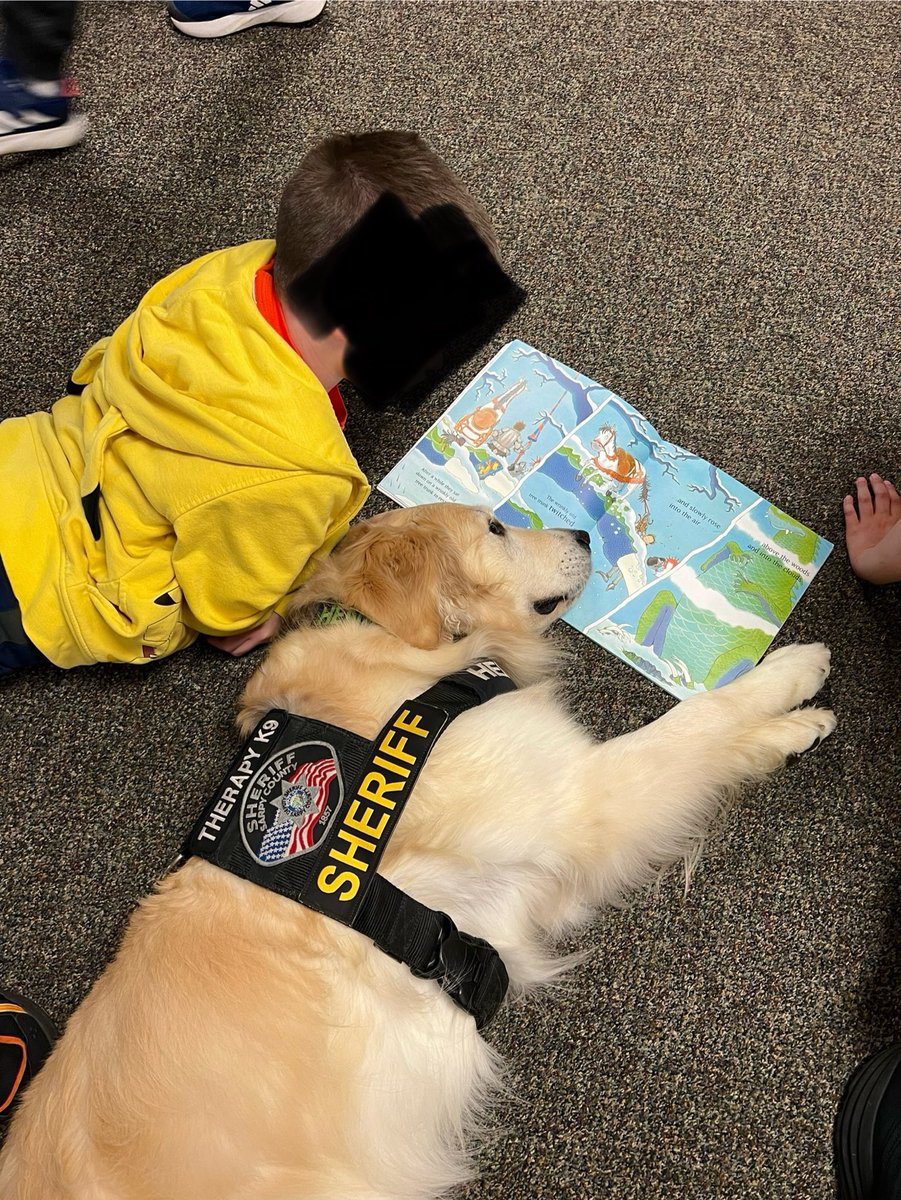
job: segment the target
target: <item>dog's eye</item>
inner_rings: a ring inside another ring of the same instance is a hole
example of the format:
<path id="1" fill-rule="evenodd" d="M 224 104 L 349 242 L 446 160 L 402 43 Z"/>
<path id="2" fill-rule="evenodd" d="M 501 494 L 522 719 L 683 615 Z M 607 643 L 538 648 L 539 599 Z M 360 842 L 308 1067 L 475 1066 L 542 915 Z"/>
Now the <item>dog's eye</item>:
<path id="1" fill-rule="evenodd" d="M 494 535 L 504 537 L 506 534 L 506 529 L 504 525 L 494 518 L 490 518 L 488 524 L 489 532 Z"/>
<path id="2" fill-rule="evenodd" d="M 560 596 L 534 602 L 533 607 L 536 613 L 543 615 L 548 615 L 563 601 L 564 597 Z"/>

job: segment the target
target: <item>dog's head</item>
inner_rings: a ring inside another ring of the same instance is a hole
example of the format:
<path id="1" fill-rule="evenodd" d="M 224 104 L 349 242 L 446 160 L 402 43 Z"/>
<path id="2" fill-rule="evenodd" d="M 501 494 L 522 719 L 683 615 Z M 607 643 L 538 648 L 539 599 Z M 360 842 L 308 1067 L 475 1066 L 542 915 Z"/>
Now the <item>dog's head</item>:
<path id="1" fill-rule="evenodd" d="M 454 504 L 432 504 L 385 513 L 355 525 L 298 596 L 299 607 L 327 598 L 357 610 L 415 647 L 428 648 L 484 628 L 542 633 L 582 591 L 590 575 L 590 549 L 586 532 L 566 529 L 526 530 L 503 525 L 489 510 Z"/>

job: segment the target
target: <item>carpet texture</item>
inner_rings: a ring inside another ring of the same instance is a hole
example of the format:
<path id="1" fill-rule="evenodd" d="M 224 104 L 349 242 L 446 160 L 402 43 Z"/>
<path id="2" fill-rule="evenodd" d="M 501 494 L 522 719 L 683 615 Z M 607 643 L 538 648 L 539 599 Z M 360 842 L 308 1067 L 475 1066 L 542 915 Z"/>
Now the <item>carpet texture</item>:
<path id="1" fill-rule="evenodd" d="M 206 43 L 177 35 L 159 3 L 84 5 L 72 62 L 92 124 L 87 141 L 69 152 L 1 161 L 0 416 L 49 407 L 85 348 L 114 328 L 155 280 L 203 251 L 273 232 L 278 190 L 309 144 L 337 130 L 416 128 L 459 172 L 492 213 L 508 269 L 530 298 L 490 350 L 518 335 L 639 405 L 663 435 L 706 457 L 836 543 L 836 549 L 777 641 L 826 640 L 834 652 L 828 696 L 840 719 L 836 735 L 762 786 L 748 790 L 706 851 L 686 896 L 678 869 L 626 909 L 605 912 L 567 946 L 587 955 L 557 991 L 507 1008 L 489 1034 L 508 1060 L 510 1092 L 464 1200 L 826 1200 L 833 1194 L 830 1128 L 843 1081 L 861 1057 L 901 1035 L 899 704 L 899 590 L 860 585 L 843 551 L 841 499 L 861 470 L 901 478 L 901 414 L 897 386 L 897 124 L 898 6 L 881 3 L 680 4 L 359 2 L 336 0 L 311 29 L 265 28 Z M 0 978 L 65 1020 L 112 955 L 130 909 L 163 870 L 234 746 L 233 701 L 261 656 L 232 662 L 203 644 L 149 669 L 37 670 L 0 685 Z M 638 727 L 672 706 L 665 692 L 566 626 L 568 700 L 600 738 Z M 347 431 L 361 465 L 376 482 L 482 364 L 470 362 L 412 417 L 353 409 Z M 366 513 L 390 506 L 375 494 Z"/>

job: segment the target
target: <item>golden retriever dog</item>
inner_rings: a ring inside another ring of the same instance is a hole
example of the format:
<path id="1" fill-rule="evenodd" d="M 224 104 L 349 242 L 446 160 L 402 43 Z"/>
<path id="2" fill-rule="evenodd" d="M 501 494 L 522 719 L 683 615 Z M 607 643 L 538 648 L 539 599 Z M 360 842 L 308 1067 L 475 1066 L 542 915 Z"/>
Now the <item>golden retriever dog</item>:
<path id="1" fill-rule="evenodd" d="M 246 734 L 273 708 L 303 714 L 373 740 L 397 708 L 445 676 L 486 658 L 502 666 L 519 686 L 459 715 L 436 742 L 384 854 L 379 873 L 417 900 L 450 916 L 459 929 L 493 944 L 507 968 L 514 997 L 546 983 L 562 969 L 549 947 L 554 939 L 693 850 L 732 786 L 768 774 L 833 730 L 832 712 L 802 705 L 818 692 L 829 670 L 829 652 L 820 644 L 782 647 L 729 686 L 680 703 L 647 727 L 599 744 L 568 717 L 551 681 L 558 654 L 543 633 L 584 587 L 591 569 L 587 535 L 571 530 L 528 531 L 505 527 L 483 508 L 430 505 L 383 514 L 356 526 L 298 595 L 293 627 L 274 643 L 243 695 L 239 724 Z M 354 929 L 199 858 L 188 858 L 133 913 L 118 954 L 74 1015 L 42 1070 L 24 1094 L 0 1161 L 1 1200 L 390 1200 L 437 1197 L 472 1175 L 471 1138 L 500 1079 L 501 1063 L 473 1020 L 434 979 L 417 977 Z M 369 617 L 317 625 L 309 613 L 325 599 Z"/>

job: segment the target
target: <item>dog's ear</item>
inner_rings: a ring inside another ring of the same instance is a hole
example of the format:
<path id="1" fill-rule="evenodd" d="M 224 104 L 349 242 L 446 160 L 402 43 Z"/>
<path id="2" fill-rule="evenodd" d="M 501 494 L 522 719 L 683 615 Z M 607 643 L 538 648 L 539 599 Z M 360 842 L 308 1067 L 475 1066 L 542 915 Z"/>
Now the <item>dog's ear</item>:
<path id="1" fill-rule="evenodd" d="M 460 567 L 447 535 L 433 524 L 411 525 L 398 529 L 376 523 L 349 536 L 339 549 L 342 602 L 355 608 L 411 645 L 428 649 L 436 647 L 457 632 L 446 627 L 449 598 L 455 598 L 465 587 Z"/>

